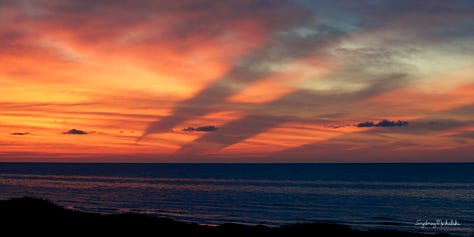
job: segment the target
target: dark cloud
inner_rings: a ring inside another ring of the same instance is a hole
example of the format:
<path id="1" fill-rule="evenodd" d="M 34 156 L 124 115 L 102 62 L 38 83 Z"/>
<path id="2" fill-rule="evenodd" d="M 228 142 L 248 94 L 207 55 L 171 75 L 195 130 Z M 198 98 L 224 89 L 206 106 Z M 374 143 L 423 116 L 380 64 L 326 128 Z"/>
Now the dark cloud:
<path id="1" fill-rule="evenodd" d="M 405 126 L 409 124 L 407 121 L 400 121 L 402 120 L 394 121 L 390 121 L 385 119 L 376 123 L 369 121 L 357 124 L 357 127 L 398 127 Z"/>
<path id="2" fill-rule="evenodd" d="M 357 124 L 357 127 L 375 127 L 375 123 L 370 121 L 366 121 L 368 122 L 365 122 Z"/>
<path id="3" fill-rule="evenodd" d="M 31 133 L 25 132 L 14 132 L 9 134 L 14 135 L 18 135 L 19 136 L 28 135 Z"/>
<path id="4" fill-rule="evenodd" d="M 211 131 L 215 131 L 218 129 L 214 126 L 205 126 L 201 127 L 197 127 L 196 130 L 197 131 L 204 131 L 208 132 Z"/>
<path id="5" fill-rule="evenodd" d="M 212 125 L 208 126 L 204 126 L 200 127 L 193 128 L 195 127 L 188 127 L 181 130 L 188 132 L 194 131 L 207 132 L 212 132 L 217 130 L 217 127 Z"/>
<path id="6" fill-rule="evenodd" d="M 63 132 L 63 134 L 68 134 L 81 135 L 88 134 L 87 132 L 80 130 L 76 129 L 72 129 L 66 132 Z"/>
<path id="7" fill-rule="evenodd" d="M 395 121 L 383 120 L 376 124 L 376 127 L 396 127 L 405 126 L 409 124 L 407 121 L 400 121 L 402 120 Z"/>

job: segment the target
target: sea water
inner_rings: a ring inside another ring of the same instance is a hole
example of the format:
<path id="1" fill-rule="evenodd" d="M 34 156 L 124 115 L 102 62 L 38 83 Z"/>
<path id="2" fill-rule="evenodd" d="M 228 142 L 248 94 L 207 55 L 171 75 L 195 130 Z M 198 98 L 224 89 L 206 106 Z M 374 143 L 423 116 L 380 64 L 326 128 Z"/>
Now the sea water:
<path id="1" fill-rule="evenodd" d="M 417 232 L 442 233 L 469 236 L 474 232 L 474 163 L 335 164 L 106 164 L 84 163 L 0 163 L 0 199 L 29 196 L 47 199 L 67 208 L 98 213 L 117 213 L 130 212 L 141 213 L 183 221 L 215 225 L 229 222 L 247 224 L 262 224 L 273 226 L 305 222 L 324 222 L 344 224 L 360 229 L 383 228 Z"/>

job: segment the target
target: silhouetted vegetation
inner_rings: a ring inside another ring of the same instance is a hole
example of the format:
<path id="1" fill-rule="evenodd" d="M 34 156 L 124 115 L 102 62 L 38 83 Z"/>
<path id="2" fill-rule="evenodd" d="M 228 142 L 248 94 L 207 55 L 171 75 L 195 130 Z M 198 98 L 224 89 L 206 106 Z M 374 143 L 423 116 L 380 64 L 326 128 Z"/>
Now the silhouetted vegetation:
<path id="1" fill-rule="evenodd" d="M 107 236 L 114 234 L 137 236 L 201 236 L 212 237 L 217 236 L 228 237 L 247 236 L 245 237 L 262 236 L 282 237 L 287 236 L 295 237 L 318 236 L 339 236 L 372 237 L 378 236 L 391 237 L 425 237 L 433 235 L 402 232 L 394 230 L 375 230 L 365 231 L 355 230 L 343 225 L 318 223 L 306 224 L 297 224 L 274 228 L 261 225 L 253 226 L 234 224 L 225 224 L 218 226 L 205 226 L 192 223 L 180 222 L 165 218 L 161 218 L 138 214 L 116 214 L 104 215 L 77 211 L 65 209 L 45 200 L 33 198 L 20 198 L 0 202 L 0 219 L 3 232 L 14 231 L 11 236 L 16 236 L 25 233 L 35 233 L 35 237 L 41 234 L 70 236 L 85 235 L 93 235 L 106 232 Z M 441 237 L 450 235 L 437 235 Z"/>

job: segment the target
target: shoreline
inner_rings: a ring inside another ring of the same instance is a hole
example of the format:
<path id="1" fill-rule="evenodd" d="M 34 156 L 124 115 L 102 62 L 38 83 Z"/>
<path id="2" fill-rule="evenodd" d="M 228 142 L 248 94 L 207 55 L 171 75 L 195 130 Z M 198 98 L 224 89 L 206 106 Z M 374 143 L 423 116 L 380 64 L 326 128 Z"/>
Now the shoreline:
<path id="1" fill-rule="evenodd" d="M 97 231 L 108 233 L 125 233 L 143 234 L 155 233 L 163 235 L 190 236 L 276 236 L 344 236 L 374 237 L 376 236 L 399 237 L 455 236 L 444 233 L 436 234 L 407 232 L 397 230 L 381 229 L 359 230 L 346 225 L 326 223 L 299 223 L 275 227 L 260 225 L 248 225 L 229 223 L 218 225 L 210 225 L 191 223 L 142 214 L 129 213 L 115 214 L 101 214 L 67 209 L 43 199 L 25 197 L 6 200 L 0 200 L 0 220 L 2 224 L 3 230 L 28 231 L 32 229 L 24 227 L 33 227 L 36 233 L 64 233 L 64 229 L 73 230 L 75 234 Z"/>

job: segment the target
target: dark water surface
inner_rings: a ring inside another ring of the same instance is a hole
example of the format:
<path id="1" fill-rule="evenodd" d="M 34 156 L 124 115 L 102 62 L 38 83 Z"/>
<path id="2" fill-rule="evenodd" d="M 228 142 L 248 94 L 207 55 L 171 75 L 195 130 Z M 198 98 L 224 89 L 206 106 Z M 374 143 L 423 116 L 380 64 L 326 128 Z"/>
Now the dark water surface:
<path id="1" fill-rule="evenodd" d="M 474 229 L 474 163 L 377 164 L 128 164 L 42 163 L 0 163 L 0 199 L 28 196 L 45 198 L 68 208 L 103 213 L 135 212 L 206 224 L 217 224 L 228 222 L 251 224 L 281 225 L 290 223 L 319 221 L 347 224 L 361 229 L 374 228 L 391 228 L 408 231 L 425 232 L 441 232 L 470 236 Z M 422 227 L 415 224 L 426 221 L 435 223 L 438 220 L 458 221 L 459 226 Z"/>

